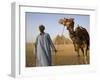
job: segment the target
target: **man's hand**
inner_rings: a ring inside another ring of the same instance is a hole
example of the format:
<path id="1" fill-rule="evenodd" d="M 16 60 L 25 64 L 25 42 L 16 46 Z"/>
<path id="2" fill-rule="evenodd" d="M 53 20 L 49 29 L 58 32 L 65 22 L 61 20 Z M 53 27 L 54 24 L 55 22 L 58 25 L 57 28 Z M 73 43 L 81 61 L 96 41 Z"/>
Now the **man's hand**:
<path id="1" fill-rule="evenodd" d="M 56 48 L 55 50 L 54 48 L 55 54 L 57 52 Z"/>

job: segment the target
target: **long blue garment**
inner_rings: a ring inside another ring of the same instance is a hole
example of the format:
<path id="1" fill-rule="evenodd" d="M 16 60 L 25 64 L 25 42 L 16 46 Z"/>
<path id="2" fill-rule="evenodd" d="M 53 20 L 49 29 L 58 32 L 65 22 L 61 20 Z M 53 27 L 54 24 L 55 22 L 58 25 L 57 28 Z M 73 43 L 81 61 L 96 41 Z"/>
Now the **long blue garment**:
<path id="1" fill-rule="evenodd" d="M 35 54 L 36 52 L 35 56 L 36 54 L 36 66 L 51 66 L 51 51 L 50 46 L 53 45 L 52 41 L 48 33 L 44 33 L 44 35 L 41 35 L 39 34 L 36 39 L 35 46 Z"/>

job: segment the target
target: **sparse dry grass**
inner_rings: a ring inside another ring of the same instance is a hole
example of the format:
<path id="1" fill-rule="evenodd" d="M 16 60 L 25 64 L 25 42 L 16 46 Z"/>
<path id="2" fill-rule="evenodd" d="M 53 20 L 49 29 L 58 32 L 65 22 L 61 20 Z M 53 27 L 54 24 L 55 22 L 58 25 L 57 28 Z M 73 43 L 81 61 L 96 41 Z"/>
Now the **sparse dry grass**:
<path id="1" fill-rule="evenodd" d="M 55 45 L 55 46 L 57 49 L 57 53 L 55 54 L 52 50 L 52 65 L 56 66 L 57 65 L 74 65 L 81 64 L 85 64 L 83 60 L 82 54 L 80 51 L 80 56 L 81 54 L 80 58 L 76 56 L 78 55 L 77 54 L 74 50 L 74 48 L 73 44 L 66 44 L 64 45 Z M 31 67 L 35 66 L 35 57 L 34 48 L 34 44 L 30 43 L 26 43 L 26 67 Z M 89 55 L 88 58 L 88 63 L 86 64 L 89 64 Z"/>

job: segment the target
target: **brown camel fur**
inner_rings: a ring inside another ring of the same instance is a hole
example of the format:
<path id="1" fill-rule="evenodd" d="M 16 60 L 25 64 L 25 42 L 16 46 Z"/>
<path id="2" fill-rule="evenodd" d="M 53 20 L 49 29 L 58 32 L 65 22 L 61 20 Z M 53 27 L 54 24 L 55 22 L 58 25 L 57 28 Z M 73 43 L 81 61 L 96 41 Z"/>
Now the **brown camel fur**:
<path id="1" fill-rule="evenodd" d="M 74 30 L 74 18 L 63 18 L 65 19 L 61 19 L 60 18 L 59 23 L 65 26 L 69 32 L 69 35 L 71 39 L 73 42 L 76 53 L 77 51 L 78 57 L 80 56 L 79 51 L 80 49 L 82 51 L 83 55 L 83 56 L 87 56 L 87 53 L 89 49 L 89 42 L 90 38 L 89 40 L 89 35 L 86 29 L 78 25 Z"/>

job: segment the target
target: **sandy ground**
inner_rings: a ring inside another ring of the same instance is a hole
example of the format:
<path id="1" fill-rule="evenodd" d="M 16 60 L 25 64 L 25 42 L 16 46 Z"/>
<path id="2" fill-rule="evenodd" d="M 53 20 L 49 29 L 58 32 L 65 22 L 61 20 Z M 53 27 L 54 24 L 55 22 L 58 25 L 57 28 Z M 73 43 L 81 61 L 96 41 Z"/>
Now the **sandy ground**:
<path id="1" fill-rule="evenodd" d="M 73 44 L 66 44 L 64 45 L 55 45 L 55 46 L 57 49 L 57 53 L 56 53 L 52 51 L 52 65 L 56 66 L 59 65 L 59 66 L 62 65 L 74 65 L 89 64 L 90 63 L 89 58 L 89 53 L 87 59 L 84 59 L 83 55 L 82 54 L 80 50 L 80 57 L 77 57 L 77 53 L 74 51 L 74 47 Z M 34 45 L 30 44 L 32 43 L 27 43 L 26 46 L 26 67 L 34 67 L 35 65 L 35 58 L 34 49 Z M 86 62 L 87 60 L 87 64 Z"/>

